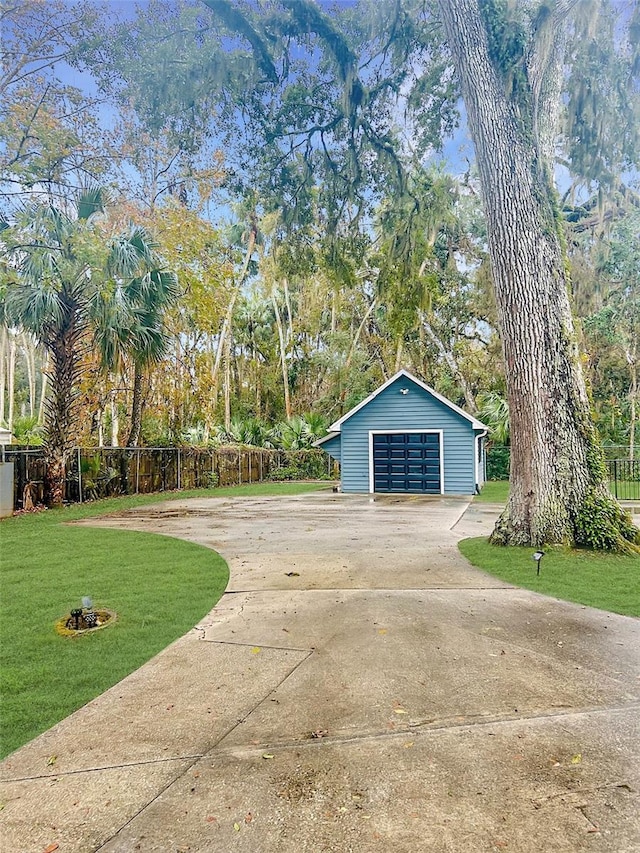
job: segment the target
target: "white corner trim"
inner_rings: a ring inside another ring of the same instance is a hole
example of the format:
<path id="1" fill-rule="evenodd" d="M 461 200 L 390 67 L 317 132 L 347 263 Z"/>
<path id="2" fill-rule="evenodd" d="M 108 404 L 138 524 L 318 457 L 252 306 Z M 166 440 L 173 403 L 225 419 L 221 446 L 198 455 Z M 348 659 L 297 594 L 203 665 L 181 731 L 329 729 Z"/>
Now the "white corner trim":
<path id="1" fill-rule="evenodd" d="M 373 446 L 373 439 L 374 435 L 399 434 L 438 434 L 439 438 L 439 456 L 440 478 L 440 494 L 444 495 L 444 446 L 443 439 L 444 431 L 441 429 L 382 429 L 378 430 L 369 430 L 369 494 L 375 494 Z"/>
<path id="2" fill-rule="evenodd" d="M 476 440 L 474 444 L 475 475 L 475 485 L 477 490 L 484 481 L 484 470 L 483 473 L 482 482 L 480 479 L 480 467 L 482 456 L 480 452 L 482 445 L 481 443 L 483 438 L 488 434 L 488 430 L 483 431 L 485 432 L 480 433 L 476 436 Z"/>

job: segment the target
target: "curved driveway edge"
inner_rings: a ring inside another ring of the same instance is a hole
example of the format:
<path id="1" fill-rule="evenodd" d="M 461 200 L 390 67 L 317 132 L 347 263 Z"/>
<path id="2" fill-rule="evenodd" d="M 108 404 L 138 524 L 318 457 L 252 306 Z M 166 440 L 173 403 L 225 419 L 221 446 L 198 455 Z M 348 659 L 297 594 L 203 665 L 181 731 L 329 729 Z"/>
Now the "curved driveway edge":
<path id="1" fill-rule="evenodd" d="M 602 851 L 624 853 L 640 851 L 640 622 L 516 589 L 471 567 L 456 550 L 459 537 L 487 533 L 495 516 L 491 509 L 459 499 L 389 496 L 382 499 L 320 492 L 296 497 L 180 500 L 86 523 L 171 534 L 212 547 L 227 559 L 232 575 L 227 593 L 201 624 L 119 684 L 6 759 L 0 766 L 0 837 L 3 849 L 17 853 L 119 851 L 280 853 L 462 851 Z"/>

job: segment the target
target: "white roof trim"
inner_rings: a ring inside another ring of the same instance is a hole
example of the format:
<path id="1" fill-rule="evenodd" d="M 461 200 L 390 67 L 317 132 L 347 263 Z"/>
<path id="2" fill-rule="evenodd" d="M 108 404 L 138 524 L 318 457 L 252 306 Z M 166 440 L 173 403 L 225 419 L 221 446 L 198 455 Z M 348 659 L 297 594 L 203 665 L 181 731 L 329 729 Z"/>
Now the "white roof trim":
<path id="1" fill-rule="evenodd" d="M 327 435 L 313 442 L 313 446 L 315 447 L 319 446 L 333 438 L 340 437 L 340 432 L 336 431 L 332 432 L 330 431 Z"/>
<path id="2" fill-rule="evenodd" d="M 488 430 L 487 426 L 466 412 L 429 386 L 418 379 L 405 370 L 401 369 L 381 386 L 347 413 L 329 427 L 330 433 L 340 433 L 342 424 L 370 402 L 400 377 L 403 377 L 411 381 L 430 394 L 450 409 L 470 422 L 471 422 L 473 429 Z"/>

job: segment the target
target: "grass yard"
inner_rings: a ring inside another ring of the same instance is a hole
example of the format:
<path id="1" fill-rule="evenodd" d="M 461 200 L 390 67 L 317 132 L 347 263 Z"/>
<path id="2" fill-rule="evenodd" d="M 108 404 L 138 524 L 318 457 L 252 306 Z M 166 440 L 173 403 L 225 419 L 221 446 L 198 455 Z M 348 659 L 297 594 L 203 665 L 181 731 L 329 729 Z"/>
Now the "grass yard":
<path id="1" fill-rule="evenodd" d="M 474 502 L 495 503 L 506 504 L 509 491 L 509 481 L 486 481 L 482 487 L 480 494 L 474 497 Z"/>
<path id="2" fill-rule="evenodd" d="M 549 548 L 541 563 L 540 575 L 536 576 L 536 567 L 532 556 L 533 548 L 504 547 L 491 545 L 483 537 L 463 540 L 459 544 L 460 552 L 475 566 L 492 575 L 515 585 L 561 599 L 629 616 L 640 616 L 640 557 L 606 554 L 589 551 Z"/>
<path id="3" fill-rule="evenodd" d="M 479 502 L 500 503 L 505 504 L 508 498 L 509 486 L 508 481 L 487 481 L 483 486 L 480 494 L 473 499 Z M 610 483 L 610 490 L 613 495 L 617 491 L 617 500 L 640 500 L 640 484 L 635 481 L 631 481 L 619 480 L 616 485 L 612 480 Z"/>
<path id="4" fill-rule="evenodd" d="M 234 496 L 289 495 L 327 488 L 327 484 L 284 482 L 116 498 L 10 518 L 0 522 L 0 539 L 2 547 L 0 613 L 0 695 L 2 699 L 0 726 L 0 754 L 4 756 L 42 732 L 126 676 L 187 631 L 213 607 L 223 593 L 228 580 L 228 566 L 216 552 L 189 542 L 152 534 L 65 526 L 66 522 L 172 499 Z M 97 606 L 117 611 L 116 623 L 97 632 L 66 638 L 55 633 L 54 624 L 87 594 Z"/>
<path id="5" fill-rule="evenodd" d="M 612 494 L 619 500 L 640 500 L 640 484 L 638 481 L 626 480 L 618 480 L 617 483 L 610 481 L 609 487 Z"/>

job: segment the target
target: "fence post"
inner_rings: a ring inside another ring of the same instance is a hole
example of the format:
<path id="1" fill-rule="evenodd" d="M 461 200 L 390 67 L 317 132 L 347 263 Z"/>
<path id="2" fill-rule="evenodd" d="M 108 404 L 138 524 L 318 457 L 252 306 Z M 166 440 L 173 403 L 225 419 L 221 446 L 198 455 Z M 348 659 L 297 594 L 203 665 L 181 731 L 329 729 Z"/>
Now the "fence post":
<path id="1" fill-rule="evenodd" d="M 618 496 L 618 485 L 617 464 L 617 460 L 613 460 L 613 464 L 614 486 L 614 494 L 617 500 Z"/>
<path id="2" fill-rule="evenodd" d="M 242 452 L 240 448 L 238 450 L 238 485 L 242 485 Z"/>
<path id="3" fill-rule="evenodd" d="M 181 488 L 181 452 L 179 447 L 177 450 L 177 489 L 180 490 Z"/>
<path id="4" fill-rule="evenodd" d="M 82 481 L 81 458 L 81 450 L 79 446 L 77 449 L 78 481 L 79 495 L 79 503 L 83 503 Z"/>
<path id="5" fill-rule="evenodd" d="M 136 451 L 136 494 L 139 494 L 139 486 L 140 464 L 140 450 L 139 447 Z"/>

